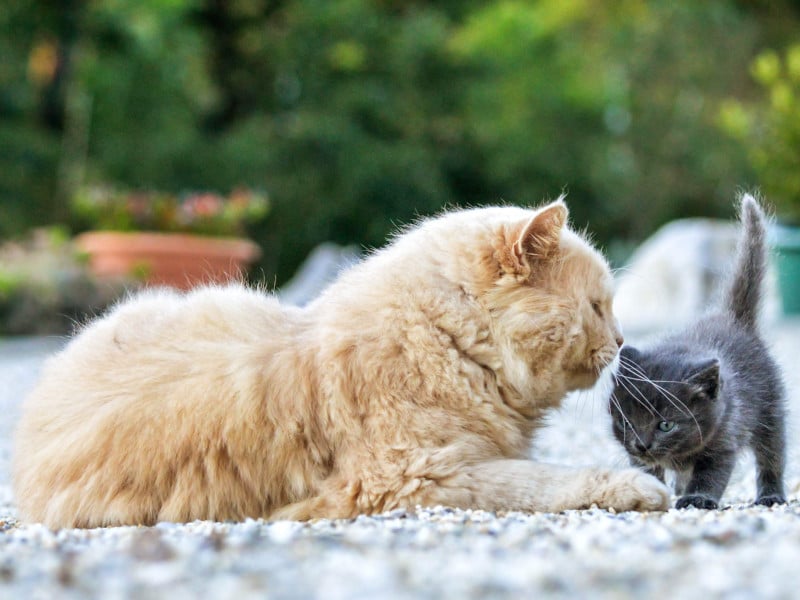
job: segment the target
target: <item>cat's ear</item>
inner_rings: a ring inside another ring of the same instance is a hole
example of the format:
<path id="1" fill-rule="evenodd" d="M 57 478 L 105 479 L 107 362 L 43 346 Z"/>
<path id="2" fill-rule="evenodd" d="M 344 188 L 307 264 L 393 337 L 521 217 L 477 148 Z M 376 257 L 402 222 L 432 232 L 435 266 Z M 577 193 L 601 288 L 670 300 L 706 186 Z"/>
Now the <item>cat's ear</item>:
<path id="1" fill-rule="evenodd" d="M 542 209 L 520 228 L 513 245 L 513 255 L 517 267 L 530 268 L 532 261 L 549 258 L 558 248 L 561 232 L 568 218 L 568 209 L 561 198 Z"/>
<path id="2" fill-rule="evenodd" d="M 717 358 L 713 358 L 698 364 L 693 375 L 688 378 L 687 382 L 698 387 L 701 393 L 712 399 L 716 398 L 720 385 L 720 372 L 719 370 L 720 364 Z"/>

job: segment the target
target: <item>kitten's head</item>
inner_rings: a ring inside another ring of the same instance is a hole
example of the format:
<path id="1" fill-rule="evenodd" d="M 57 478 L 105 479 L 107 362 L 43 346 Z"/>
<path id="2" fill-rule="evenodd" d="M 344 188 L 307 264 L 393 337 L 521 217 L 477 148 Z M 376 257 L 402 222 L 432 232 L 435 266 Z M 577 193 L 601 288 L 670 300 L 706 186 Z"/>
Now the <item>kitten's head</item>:
<path id="1" fill-rule="evenodd" d="M 503 369 L 507 377 L 522 391 L 535 379 L 552 381 L 562 391 L 592 387 L 602 370 L 614 360 L 622 343 L 622 336 L 612 310 L 612 278 L 607 263 L 585 238 L 567 227 L 568 210 L 561 199 L 537 210 L 508 209 L 495 223 L 487 218 L 477 265 L 469 265 L 472 272 L 471 292 L 490 314 L 494 340 L 502 342 Z"/>
<path id="2" fill-rule="evenodd" d="M 614 435 L 632 457 L 646 464 L 660 464 L 667 467 L 683 457 L 689 456 L 701 450 L 719 427 L 723 404 L 719 396 L 722 386 L 719 361 L 712 357 L 693 357 L 688 349 L 665 349 L 643 352 L 626 345 L 620 352 L 619 370 L 615 377 L 615 387 L 609 404 Z"/>

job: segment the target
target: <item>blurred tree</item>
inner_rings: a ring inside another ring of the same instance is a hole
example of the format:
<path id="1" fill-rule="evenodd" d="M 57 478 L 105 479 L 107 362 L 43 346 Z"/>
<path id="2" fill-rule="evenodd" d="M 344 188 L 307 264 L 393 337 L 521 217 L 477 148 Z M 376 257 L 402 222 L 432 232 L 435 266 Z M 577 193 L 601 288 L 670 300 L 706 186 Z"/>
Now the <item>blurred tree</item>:
<path id="1" fill-rule="evenodd" d="M 531 201 L 566 188 L 575 221 L 589 224 L 603 242 L 621 236 L 640 240 L 658 225 L 677 216 L 728 214 L 735 191 L 747 172 L 740 147 L 721 139 L 715 125 L 718 103 L 727 91 L 747 86 L 743 66 L 754 51 L 755 29 L 730 2 L 680 3 L 634 0 L 598 3 L 575 0 L 509 1 L 488 4 L 471 18 L 454 39 L 455 50 L 466 59 L 484 65 L 485 73 L 467 92 L 468 121 L 489 159 L 488 171 L 511 201 Z"/>
<path id="2" fill-rule="evenodd" d="M 325 238 L 342 243 L 381 244 L 395 222 L 405 222 L 450 203 L 486 201 L 482 179 L 474 174 L 478 149 L 463 138 L 463 120 L 458 111 L 461 70 L 450 61 L 446 47 L 451 17 L 432 3 L 407 3 L 403 8 L 365 0 L 334 3 L 309 0 L 273 4 L 254 2 L 228 6 L 225 22 L 246 23 L 243 12 L 261 15 L 260 26 L 227 28 L 225 44 L 249 55 L 236 63 L 251 67 L 237 79 L 228 72 L 217 84 L 224 100 L 212 114 L 212 123 L 225 125 L 209 133 L 214 156 L 193 153 L 186 168 L 201 172 L 261 178 L 273 196 L 273 211 L 259 236 L 269 246 L 267 270 L 286 278 L 314 244 Z M 219 179 L 207 185 L 225 185 L 233 182 Z M 237 166 L 233 171 L 218 161 Z M 238 89 L 236 81 L 248 82 Z"/>
<path id="3" fill-rule="evenodd" d="M 59 69 L 60 52 L 53 22 L 53 7 L 43 7 L 42 13 L 34 13 L 23 0 L 9 0 L 0 6 L 0 126 L 0 200 L 2 204 L 2 217 L 0 221 L 0 237 L 23 232 L 32 224 L 46 222 L 52 211 L 49 195 L 55 182 L 59 133 L 45 116 L 46 97 L 51 97 Z"/>
<path id="4" fill-rule="evenodd" d="M 756 101 L 745 103 L 737 99 L 731 99 L 724 103 L 720 112 L 721 125 L 735 139 L 742 141 L 748 150 L 748 156 L 770 203 L 775 205 L 778 218 L 789 224 L 800 225 L 800 44 L 796 43 L 787 48 L 782 55 L 773 50 L 765 50 L 753 61 L 751 71 L 753 76 L 763 89 L 763 96 Z"/>
<path id="5" fill-rule="evenodd" d="M 615 239 L 638 241 L 668 219 L 694 214 L 729 215 L 735 188 L 755 182 L 741 147 L 720 136 L 716 121 L 720 99 L 754 93 L 746 71 L 749 61 L 770 39 L 790 37 L 799 17 L 793 2 L 722 0 L 694 3 L 659 0 L 436 0 L 65 0 L 7 0 L 0 7 L 0 237 L 63 215 L 63 199 L 80 180 L 110 180 L 128 187 L 152 187 L 172 191 L 206 188 L 223 192 L 241 184 L 269 191 L 273 207 L 269 220 L 250 233 L 265 246 L 264 276 L 283 282 L 315 243 L 325 240 L 378 246 L 397 222 L 407 222 L 451 204 L 470 205 L 490 202 L 537 203 L 566 189 L 576 224 L 589 226 L 603 244 Z"/>

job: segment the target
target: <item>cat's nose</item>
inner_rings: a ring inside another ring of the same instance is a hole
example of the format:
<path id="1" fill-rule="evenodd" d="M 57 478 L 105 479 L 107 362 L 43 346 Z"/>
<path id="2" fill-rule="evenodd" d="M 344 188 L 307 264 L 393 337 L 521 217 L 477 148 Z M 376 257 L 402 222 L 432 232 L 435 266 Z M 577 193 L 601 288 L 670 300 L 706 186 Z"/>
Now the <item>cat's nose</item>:
<path id="1" fill-rule="evenodd" d="M 652 444 L 650 443 L 645 444 L 644 442 L 640 441 L 636 441 L 634 445 L 635 445 L 635 449 L 640 453 L 643 454 L 649 451 L 651 447 Z"/>
<path id="2" fill-rule="evenodd" d="M 620 323 L 618 319 L 614 318 L 612 331 L 613 330 L 615 336 L 615 340 L 619 348 L 621 348 L 624 342 L 624 339 Z"/>

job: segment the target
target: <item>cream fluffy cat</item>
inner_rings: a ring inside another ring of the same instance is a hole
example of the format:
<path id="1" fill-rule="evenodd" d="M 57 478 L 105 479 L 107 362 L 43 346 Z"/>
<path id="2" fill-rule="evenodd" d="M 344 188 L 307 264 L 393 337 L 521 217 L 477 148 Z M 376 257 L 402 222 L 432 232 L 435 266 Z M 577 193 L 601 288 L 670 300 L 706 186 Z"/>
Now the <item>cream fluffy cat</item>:
<path id="1" fill-rule="evenodd" d="M 581 237 L 566 227 L 567 209 L 560 200 L 537 210 L 508 207 L 457 211 L 423 222 L 339 278 L 319 299 L 304 309 L 280 305 L 274 297 L 240 286 L 201 288 L 185 294 L 160 289 L 141 293 L 85 327 L 45 368 L 41 382 L 25 403 L 16 438 L 13 481 L 21 518 L 55 527 L 84 527 L 209 519 L 350 517 L 402 507 L 439 504 L 494 510 L 557 511 L 591 506 L 641 510 L 667 508 L 668 490 L 654 478 L 637 470 L 571 469 L 526 460 L 532 436 L 547 410 L 558 406 L 566 392 L 591 386 L 617 354 L 622 339 L 611 311 L 611 278 L 604 259 Z"/>

